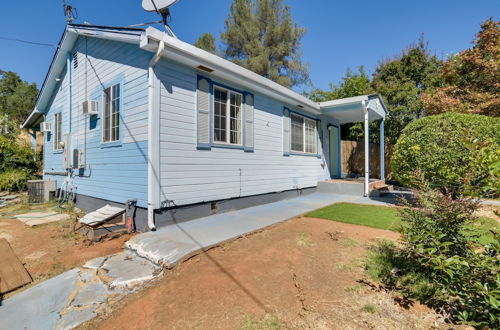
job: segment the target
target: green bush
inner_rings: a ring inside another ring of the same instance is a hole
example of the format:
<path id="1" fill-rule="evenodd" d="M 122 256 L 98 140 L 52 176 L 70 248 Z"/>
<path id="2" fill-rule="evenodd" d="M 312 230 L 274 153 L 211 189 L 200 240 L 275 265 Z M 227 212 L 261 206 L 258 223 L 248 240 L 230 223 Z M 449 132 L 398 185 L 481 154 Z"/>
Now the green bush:
<path id="1" fill-rule="evenodd" d="M 467 197 L 456 197 L 450 192 L 446 193 L 432 189 L 427 185 L 421 185 L 413 204 L 406 203 L 406 207 L 399 209 L 402 221 L 401 234 L 401 247 L 393 243 L 379 242 L 369 253 L 366 265 L 368 275 L 382 282 L 389 287 L 399 290 L 407 297 L 419 300 L 446 313 L 452 321 L 465 323 L 478 327 L 500 328 L 500 258 L 500 242 L 498 233 L 492 230 L 493 238 L 491 243 L 484 245 L 480 244 L 477 236 L 471 235 L 470 226 L 476 219 L 475 214 L 479 205 L 478 201 Z"/>
<path id="2" fill-rule="evenodd" d="M 4 136 L 0 136 L 0 190 L 13 191 L 26 190 L 27 180 L 33 178 L 38 166 L 34 160 L 33 152 L 29 145 L 25 145 L 18 142 L 14 139 L 10 139 Z"/>
<path id="3" fill-rule="evenodd" d="M 12 169 L 0 174 L 0 191 L 21 191 L 27 189 L 27 181 L 34 178 L 33 174 L 29 171 L 24 169 Z"/>
<path id="4" fill-rule="evenodd" d="M 475 182 L 471 175 L 475 169 L 482 168 L 475 162 L 487 160 L 491 161 L 490 166 L 500 161 L 500 118 L 489 117 L 479 115 L 452 113 L 446 113 L 440 115 L 424 117 L 414 121 L 404 129 L 395 147 L 391 163 L 391 168 L 396 179 L 404 185 L 414 187 L 418 181 L 414 174 L 416 169 L 420 169 L 426 180 L 436 186 L 463 190 L 466 181 Z M 475 141 L 476 145 L 487 144 L 487 149 L 481 153 L 474 155 L 469 141 Z M 491 181 L 490 177 L 482 177 L 481 180 Z M 498 180 L 494 178 L 493 187 Z M 492 191 L 498 195 L 500 191 Z M 486 192 L 491 192 L 491 187 Z M 497 153 L 492 153 L 495 149 Z"/>

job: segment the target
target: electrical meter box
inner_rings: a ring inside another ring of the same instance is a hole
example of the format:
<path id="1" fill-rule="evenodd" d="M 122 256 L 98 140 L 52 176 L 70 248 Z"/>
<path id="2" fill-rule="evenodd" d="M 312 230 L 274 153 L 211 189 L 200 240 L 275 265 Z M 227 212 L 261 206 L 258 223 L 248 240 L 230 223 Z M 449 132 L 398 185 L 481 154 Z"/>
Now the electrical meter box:
<path id="1" fill-rule="evenodd" d="M 71 134 L 69 133 L 64 135 L 63 139 L 64 143 L 63 152 L 63 168 L 66 169 L 71 169 L 72 167 L 72 163 L 71 161 L 72 157 L 71 152 L 72 154 L 71 143 Z"/>

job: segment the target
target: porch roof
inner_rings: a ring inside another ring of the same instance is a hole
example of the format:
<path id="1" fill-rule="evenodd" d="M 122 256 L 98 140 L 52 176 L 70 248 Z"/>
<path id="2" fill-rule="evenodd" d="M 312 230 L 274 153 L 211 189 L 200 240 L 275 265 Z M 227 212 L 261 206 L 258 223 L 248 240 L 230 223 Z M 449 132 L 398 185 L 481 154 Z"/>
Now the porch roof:
<path id="1" fill-rule="evenodd" d="M 369 116 L 369 120 L 376 120 L 385 119 L 387 113 L 387 109 L 380 95 L 378 94 L 372 94 L 370 95 L 365 95 L 346 98 L 323 102 L 320 103 L 321 112 L 326 115 L 330 116 L 341 124 L 347 123 L 360 122 L 364 121 L 365 106 Z"/>

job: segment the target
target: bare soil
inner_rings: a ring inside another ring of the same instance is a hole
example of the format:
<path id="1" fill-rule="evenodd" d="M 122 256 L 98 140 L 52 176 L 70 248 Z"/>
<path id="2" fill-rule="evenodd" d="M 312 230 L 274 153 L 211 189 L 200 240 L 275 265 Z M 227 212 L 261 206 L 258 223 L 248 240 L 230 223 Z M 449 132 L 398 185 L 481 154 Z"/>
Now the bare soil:
<path id="1" fill-rule="evenodd" d="M 16 219 L 0 216 L 0 236 L 8 240 L 14 252 L 31 275 L 33 282 L 29 285 L 9 293 L 3 298 L 11 296 L 35 284 L 68 270 L 82 265 L 89 260 L 101 256 L 117 253 L 123 249 L 124 242 L 130 239 L 130 235 L 114 236 L 108 237 L 99 242 L 91 242 L 83 236 L 73 231 L 73 227 L 70 220 L 61 221 L 32 227 L 26 225 Z"/>
<path id="2" fill-rule="evenodd" d="M 379 238 L 397 240 L 398 234 L 388 231 L 318 219 L 298 217 L 273 226 L 261 231 L 229 242 L 193 257 L 167 272 L 164 277 L 147 288 L 130 295 L 111 306 L 112 311 L 83 325 L 84 329 L 272 329 L 280 328 L 301 329 L 408 329 L 450 328 L 440 317 L 426 307 L 413 302 L 397 303 L 393 294 L 368 283 L 362 268 L 362 261 L 368 246 Z"/>

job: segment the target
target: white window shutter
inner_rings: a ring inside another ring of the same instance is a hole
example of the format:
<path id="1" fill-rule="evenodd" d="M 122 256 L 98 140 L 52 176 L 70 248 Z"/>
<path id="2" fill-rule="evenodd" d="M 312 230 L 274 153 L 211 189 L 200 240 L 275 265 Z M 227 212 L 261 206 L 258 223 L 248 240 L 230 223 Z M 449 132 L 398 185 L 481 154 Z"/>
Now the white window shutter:
<path id="1" fill-rule="evenodd" d="M 198 78 L 197 103 L 197 147 L 201 149 L 210 149 L 210 120 L 211 98 L 211 83 L 209 79 L 201 77 Z"/>
<path id="2" fill-rule="evenodd" d="M 291 136 L 290 135 L 290 113 L 289 109 L 285 108 L 283 111 L 283 153 L 286 157 L 290 155 L 290 140 Z"/>
<path id="3" fill-rule="evenodd" d="M 244 150 L 248 152 L 254 152 L 254 95 L 246 93 L 245 96 L 245 115 L 244 138 Z"/>

